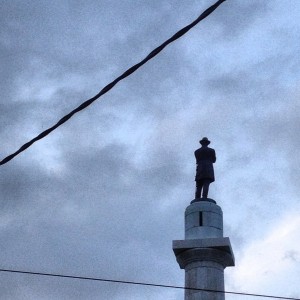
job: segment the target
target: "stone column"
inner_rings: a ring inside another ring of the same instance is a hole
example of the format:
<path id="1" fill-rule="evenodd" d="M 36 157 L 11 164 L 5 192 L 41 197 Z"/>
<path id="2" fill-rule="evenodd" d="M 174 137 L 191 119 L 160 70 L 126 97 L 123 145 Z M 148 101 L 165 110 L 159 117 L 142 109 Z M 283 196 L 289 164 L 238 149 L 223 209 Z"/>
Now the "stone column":
<path id="1" fill-rule="evenodd" d="M 223 237 L 223 214 L 221 209 L 214 200 L 201 198 L 193 201 L 186 209 L 185 214 L 185 240 L 173 240 L 173 250 L 180 268 L 185 270 L 185 287 L 199 289 L 224 291 L 224 269 L 228 266 L 234 266 L 234 256 L 231 247 L 230 241 L 228 237 Z M 189 289 L 185 289 L 185 300 L 225 300 L 225 293 L 218 293 Z"/>

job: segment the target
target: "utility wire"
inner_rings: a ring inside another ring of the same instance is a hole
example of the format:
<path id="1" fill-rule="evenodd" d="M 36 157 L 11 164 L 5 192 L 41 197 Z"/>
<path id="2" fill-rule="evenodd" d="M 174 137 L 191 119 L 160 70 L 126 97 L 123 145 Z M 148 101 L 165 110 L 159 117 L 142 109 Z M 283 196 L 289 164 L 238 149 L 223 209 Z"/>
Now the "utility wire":
<path id="1" fill-rule="evenodd" d="M 78 276 L 47 273 L 16 270 L 6 269 L 0 269 L 0 272 L 15 273 L 31 275 L 46 276 L 52 277 L 65 278 L 83 280 L 106 282 L 124 284 L 147 286 L 155 287 L 168 288 L 180 289 L 189 290 L 194 290 L 206 292 L 221 293 L 238 295 L 247 296 L 260 297 L 276 299 L 295 300 L 300 300 L 300 298 L 295 298 L 278 296 L 270 295 L 259 294 L 249 293 L 238 292 L 224 291 L 207 289 L 193 288 L 179 286 L 148 283 L 140 282 L 128 281 L 108 279 L 99 278 L 91 277 Z"/>
<path id="2" fill-rule="evenodd" d="M 80 105 L 62 118 L 54 125 L 47 129 L 31 140 L 20 147 L 20 149 L 13 153 L 9 155 L 0 161 L 0 165 L 5 164 L 24 151 L 37 141 L 44 138 L 50 133 L 70 119 L 73 115 L 79 112 L 87 107 L 100 97 L 106 93 L 116 85 L 120 81 L 127 77 L 133 73 L 143 65 L 162 51 L 165 47 L 179 38 L 189 31 L 192 28 L 209 15 L 221 4 L 227 0 L 219 0 L 214 4 L 204 11 L 198 18 L 188 25 L 180 30 L 167 40 L 147 55 L 143 60 L 136 64 L 131 67 L 127 70 L 121 75 L 114 80 L 103 88 L 100 92 L 93 97 L 87 100 Z"/>
<path id="3" fill-rule="evenodd" d="M 20 149 L 1 160 L 0 165 L 4 165 L 29 147 L 38 140 L 42 139 L 71 118 L 75 114 L 86 108 L 99 98 L 110 90 L 120 81 L 129 76 L 146 63 L 158 54 L 168 45 L 178 39 L 199 23 L 201 21 L 211 14 L 219 5 L 227 0 L 219 0 L 203 12 L 198 18 L 188 25 L 180 30 L 167 40 L 147 55 L 143 60 L 129 68 L 121 75 L 107 85 L 97 94 L 84 102 L 62 118 L 53 126 L 47 129 L 31 140 L 20 147 Z M 127 284 L 156 287 L 193 290 L 207 292 L 222 293 L 246 296 L 260 297 L 276 299 L 296 300 L 300 300 L 300 298 L 294 298 L 277 296 L 260 294 L 237 292 L 215 290 L 195 288 L 186 287 L 171 285 L 156 284 L 150 283 L 127 281 L 100 278 L 79 276 L 68 275 L 49 273 L 36 272 L 16 270 L 6 269 L 0 269 L 0 272 L 13 273 L 32 275 L 53 277 L 74 279 L 106 282 L 123 284 Z"/>

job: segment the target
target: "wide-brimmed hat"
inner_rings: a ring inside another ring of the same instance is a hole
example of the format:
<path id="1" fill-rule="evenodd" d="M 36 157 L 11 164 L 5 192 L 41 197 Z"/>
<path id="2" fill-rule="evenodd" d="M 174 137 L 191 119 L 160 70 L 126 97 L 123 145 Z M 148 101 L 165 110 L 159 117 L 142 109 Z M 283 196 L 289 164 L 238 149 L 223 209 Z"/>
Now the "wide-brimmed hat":
<path id="1" fill-rule="evenodd" d="M 201 140 L 198 142 L 202 145 L 209 145 L 210 143 L 210 142 L 207 137 L 203 137 L 202 140 Z"/>

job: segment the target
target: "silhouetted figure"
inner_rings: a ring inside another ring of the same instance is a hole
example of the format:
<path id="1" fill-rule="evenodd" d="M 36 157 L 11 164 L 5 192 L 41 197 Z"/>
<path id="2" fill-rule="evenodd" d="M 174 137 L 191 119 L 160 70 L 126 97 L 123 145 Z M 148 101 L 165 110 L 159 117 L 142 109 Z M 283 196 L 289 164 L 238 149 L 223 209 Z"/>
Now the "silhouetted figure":
<path id="1" fill-rule="evenodd" d="M 215 181 L 214 174 L 213 164 L 216 160 L 215 150 L 207 146 L 211 143 L 206 136 L 200 141 L 201 147 L 194 152 L 196 160 L 197 165 L 195 181 L 196 181 L 196 190 L 195 197 L 196 199 L 201 198 L 201 191 L 202 193 L 202 198 L 207 198 L 209 189 L 209 186 L 211 182 Z"/>

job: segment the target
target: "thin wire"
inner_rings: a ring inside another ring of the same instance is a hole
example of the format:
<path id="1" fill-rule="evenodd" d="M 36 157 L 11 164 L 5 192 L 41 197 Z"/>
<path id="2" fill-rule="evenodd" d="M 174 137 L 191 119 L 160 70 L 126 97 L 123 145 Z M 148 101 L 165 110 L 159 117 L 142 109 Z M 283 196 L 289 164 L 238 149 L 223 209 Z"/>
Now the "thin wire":
<path id="1" fill-rule="evenodd" d="M 227 0 L 219 0 L 214 4 L 203 12 L 197 19 L 185 27 L 180 30 L 167 40 L 158 47 L 148 54 L 143 60 L 136 64 L 131 67 L 127 70 L 121 75 L 114 80 L 103 88 L 100 92 L 93 97 L 87 100 L 80 105 L 72 111 L 59 120 L 56 124 L 51 127 L 47 129 L 31 140 L 23 145 L 15 152 L 9 155 L 0 161 L 0 165 L 5 164 L 24 151 L 37 141 L 43 138 L 60 126 L 71 118 L 75 114 L 84 109 L 93 103 L 93 102 L 106 93 L 111 89 L 120 81 L 127 77 L 133 73 L 143 65 L 159 53 L 169 44 L 173 42 L 182 36 L 186 33 L 192 28 L 209 15 L 222 3 Z"/>
<path id="2" fill-rule="evenodd" d="M 0 269 L 0 272 L 16 273 L 23 274 L 43 276 L 46 276 L 62 278 L 76 279 L 83 280 L 97 281 L 114 283 L 127 284 L 147 286 L 167 288 L 181 289 L 188 290 L 194 290 L 206 292 L 221 293 L 231 294 L 238 295 L 247 296 L 260 297 L 276 299 L 295 300 L 300 300 L 300 298 L 294 298 L 278 296 L 268 295 L 249 293 L 238 292 L 224 291 L 207 289 L 193 288 L 179 286 L 148 283 L 140 282 L 128 281 L 108 279 L 89 277 L 80 276 L 66 275 L 49 273 L 37 272 L 25 271 L 6 269 Z"/>

